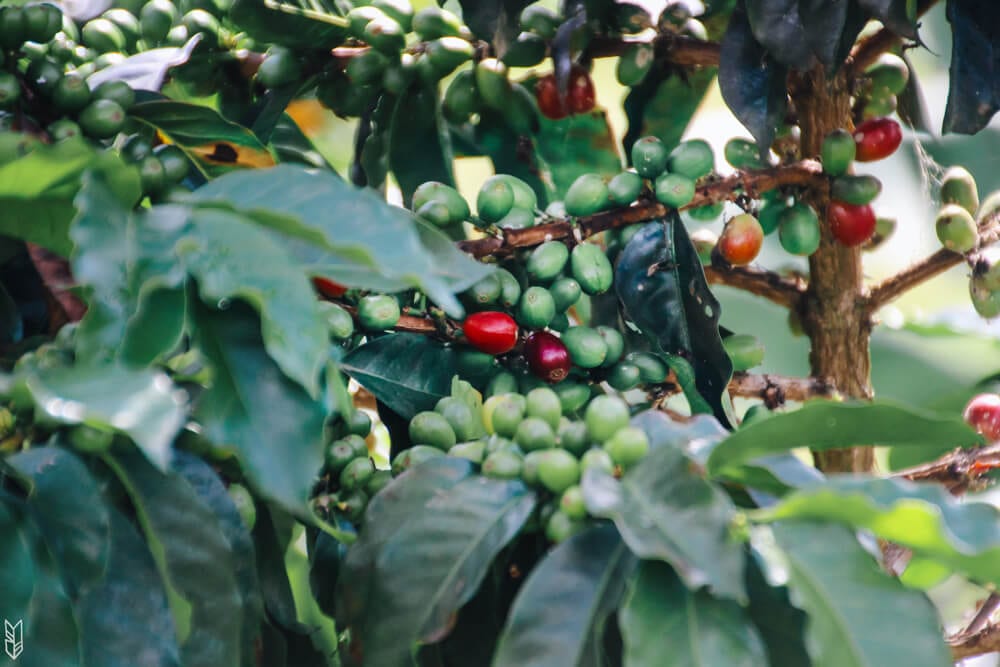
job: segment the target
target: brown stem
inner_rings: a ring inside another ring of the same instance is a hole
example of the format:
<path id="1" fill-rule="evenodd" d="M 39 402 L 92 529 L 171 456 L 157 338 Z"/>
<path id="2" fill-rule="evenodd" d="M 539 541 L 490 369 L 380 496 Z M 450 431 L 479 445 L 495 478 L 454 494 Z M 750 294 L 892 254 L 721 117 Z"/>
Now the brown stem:
<path id="1" fill-rule="evenodd" d="M 767 299 L 779 305 L 790 308 L 796 307 L 806 290 L 806 281 L 798 277 L 786 278 L 774 272 L 752 267 L 718 267 L 713 265 L 704 267 L 706 277 L 709 283 L 734 287 Z"/>
<path id="2" fill-rule="evenodd" d="M 824 222 L 820 248 L 809 258 L 810 280 L 800 311 L 803 327 L 811 341 L 810 363 L 811 375 L 832 384 L 847 397 L 864 399 L 871 398 L 869 341 L 870 321 L 864 310 L 862 265 L 860 248 L 847 248 L 833 237 L 829 224 Z M 837 128 L 851 128 L 850 87 L 845 69 L 830 77 L 821 65 L 809 72 L 793 74 L 789 86 L 800 123 L 802 156 L 819 155 L 824 137 Z M 870 472 L 875 468 L 872 448 L 860 447 L 813 453 L 817 466 L 825 472 Z M 803 196 L 825 221 L 829 196 L 828 192 L 813 188 Z"/>
<path id="3" fill-rule="evenodd" d="M 698 188 L 693 199 L 684 210 L 718 202 L 737 199 L 744 194 L 754 198 L 765 192 L 788 186 L 808 187 L 828 193 L 828 182 L 819 163 L 814 160 L 804 160 L 790 165 L 741 172 L 722 178 L 707 180 Z M 558 220 L 524 229 L 504 229 L 501 236 L 459 242 L 459 248 L 476 257 L 511 255 L 517 249 L 536 246 L 546 241 L 571 237 L 575 226 L 568 220 Z M 641 202 L 630 207 L 601 213 L 576 219 L 581 239 L 607 230 L 663 218 L 669 210 L 659 202 Z"/>
<path id="4" fill-rule="evenodd" d="M 989 625 L 985 629 L 970 635 L 958 635 L 947 639 L 954 660 L 961 660 L 971 657 L 1000 651 L 1000 625 Z"/>
<path id="5" fill-rule="evenodd" d="M 670 32 L 658 34 L 654 40 L 657 56 L 673 64 L 681 66 L 718 66 L 720 58 L 720 45 L 714 42 L 706 41 Z M 593 39 L 587 49 L 588 55 L 595 58 L 620 56 L 635 40 L 626 40 L 603 37 Z"/>
<path id="6" fill-rule="evenodd" d="M 867 300 L 867 311 L 873 313 L 915 287 L 966 261 L 965 255 L 942 248 L 921 261 L 880 283 L 871 290 Z M 985 247 L 1000 240 L 1000 213 L 995 213 L 981 222 L 979 227 L 980 247 Z"/>
<path id="7" fill-rule="evenodd" d="M 762 399 L 770 409 L 779 407 L 789 400 L 799 402 L 821 397 L 831 398 L 837 395 L 836 388 L 817 378 L 805 378 L 791 377 L 769 374 L 749 374 L 742 371 L 734 374 L 728 385 L 728 390 L 732 395 L 747 398 Z M 657 385 L 654 391 L 657 396 L 663 397 L 680 393 L 681 389 L 675 375 L 671 371 L 663 384 Z"/>
<path id="8" fill-rule="evenodd" d="M 971 488 L 976 488 L 982 484 L 982 478 L 992 470 L 1000 468 L 1000 441 L 983 447 L 971 448 L 960 448 L 947 453 L 934 461 L 897 471 L 894 476 L 920 482 L 934 482 L 942 484 L 954 495 L 959 495 Z"/>

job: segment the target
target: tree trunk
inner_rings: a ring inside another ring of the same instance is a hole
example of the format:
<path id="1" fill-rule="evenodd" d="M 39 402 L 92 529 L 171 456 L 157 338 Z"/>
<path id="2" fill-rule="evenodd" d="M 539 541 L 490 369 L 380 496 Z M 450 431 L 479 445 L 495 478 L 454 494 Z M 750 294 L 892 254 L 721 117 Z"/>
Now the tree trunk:
<path id="1" fill-rule="evenodd" d="M 872 398 L 870 350 L 871 323 L 863 308 L 864 287 L 860 249 L 846 247 L 834 240 L 827 224 L 823 224 L 823 237 L 819 250 L 810 257 L 810 279 L 800 315 L 811 342 L 810 366 L 813 376 L 829 381 L 844 397 L 866 399 Z M 842 128 L 853 129 L 846 67 L 829 79 L 824 68 L 818 67 L 810 72 L 795 76 L 791 82 L 792 100 L 801 131 L 801 153 L 803 157 L 818 157 L 825 136 L 834 129 Z M 874 468 L 873 450 L 869 446 L 813 453 L 819 468 L 826 472 L 871 472 Z M 828 197 L 824 194 L 813 194 L 810 203 L 816 208 L 821 220 L 825 220 Z"/>

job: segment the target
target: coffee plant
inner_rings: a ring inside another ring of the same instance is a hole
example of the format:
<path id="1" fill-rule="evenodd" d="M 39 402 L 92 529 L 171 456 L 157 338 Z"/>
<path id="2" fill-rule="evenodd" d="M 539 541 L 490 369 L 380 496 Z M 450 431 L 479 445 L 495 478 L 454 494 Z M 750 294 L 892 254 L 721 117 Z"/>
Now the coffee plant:
<path id="1" fill-rule="evenodd" d="M 988 124 L 1000 106 L 1000 6 L 987 0 L 711 0 L 637 4 L 610 0 L 413 2 L 409 0 L 68 0 L 64 3 L 0 0 L 0 592 L 5 665 L 41 667 L 524 666 L 939 667 L 1000 650 L 1000 514 L 986 491 L 1000 465 L 1000 353 L 995 337 L 914 323 L 891 349 L 876 330 L 898 298 L 951 268 L 965 266 L 969 291 L 948 299 L 987 320 L 1000 315 L 1000 191 L 982 196 L 970 170 L 956 163 L 932 174 L 921 139 L 931 134 L 911 56 L 924 47 L 920 18 L 941 3 L 953 38 L 943 133 L 979 134 L 972 152 L 995 153 Z M 868 164 L 916 153 L 935 187 L 909 195 L 935 211 L 933 231 L 876 211 L 880 194 L 901 186 L 868 173 Z M 937 237 L 937 252 L 880 281 L 869 278 L 862 261 L 894 235 Z M 777 313 L 781 328 L 809 341 L 805 377 L 759 372 L 776 350 L 755 325 Z M 713 84 L 750 137 L 692 137 L 691 122 Z M 299 111 L 306 107 L 353 134 L 333 151 L 350 156 L 339 169 Z M 469 186 L 467 157 L 491 164 L 491 175 Z M 627 128 L 618 134 L 608 111 L 624 111 Z M 872 373 L 890 356 L 896 376 Z M 625 93 L 621 109 L 606 108 L 617 89 Z"/>

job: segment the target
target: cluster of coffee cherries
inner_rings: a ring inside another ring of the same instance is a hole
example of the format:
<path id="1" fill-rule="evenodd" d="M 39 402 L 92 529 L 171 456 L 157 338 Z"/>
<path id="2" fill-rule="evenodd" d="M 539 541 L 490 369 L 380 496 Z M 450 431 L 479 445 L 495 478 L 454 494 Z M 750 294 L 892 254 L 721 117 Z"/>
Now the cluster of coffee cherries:
<path id="1" fill-rule="evenodd" d="M 314 492 L 314 505 L 321 516 L 331 517 L 337 516 L 355 524 L 359 523 L 369 500 L 391 481 L 392 473 L 388 470 L 377 470 L 369 452 L 368 441 L 372 427 L 372 420 L 365 411 L 357 409 L 345 419 L 338 419 L 331 427 L 330 441 L 326 448 L 323 472 Z"/>
<path id="2" fill-rule="evenodd" d="M 6 6 L 0 9 L 0 44 L 3 48 L 3 61 L 0 67 L 0 126 L 5 131 L 0 137 L 0 164 L 5 164 L 26 154 L 46 141 L 52 143 L 82 137 L 99 147 L 119 150 L 126 161 L 135 164 L 139 172 L 144 193 L 154 198 L 163 195 L 182 181 L 189 173 L 190 163 L 183 150 L 171 145 L 153 146 L 155 139 L 152 133 L 129 121 L 128 112 L 136 101 L 135 91 L 123 80 L 106 80 L 93 87 L 88 80 L 95 72 L 122 61 L 129 48 L 141 48 L 140 20 L 124 9 L 112 9 L 80 26 L 66 16 L 54 5 L 44 3 L 22 7 Z"/>

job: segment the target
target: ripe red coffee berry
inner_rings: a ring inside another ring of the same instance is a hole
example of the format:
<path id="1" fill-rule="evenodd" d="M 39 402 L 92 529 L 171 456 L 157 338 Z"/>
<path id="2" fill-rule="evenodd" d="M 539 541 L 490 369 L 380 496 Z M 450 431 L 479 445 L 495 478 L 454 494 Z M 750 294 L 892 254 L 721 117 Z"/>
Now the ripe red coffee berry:
<path id="1" fill-rule="evenodd" d="M 571 114 L 590 112 L 596 105 L 596 96 L 595 87 L 589 73 L 584 67 L 574 66 L 571 71 L 568 89 L 568 104 Z"/>
<path id="2" fill-rule="evenodd" d="M 532 374 L 549 383 L 557 383 L 566 378 L 571 368 L 571 362 L 570 355 L 566 347 L 559 338 L 545 331 L 539 331 L 530 335 L 525 343 L 524 354 Z"/>
<path id="3" fill-rule="evenodd" d="M 535 87 L 535 93 L 540 112 L 546 117 L 553 120 L 559 120 L 567 117 L 570 113 L 568 104 L 560 96 L 556 79 L 554 75 L 547 75 L 538 80 Z"/>
<path id="4" fill-rule="evenodd" d="M 758 220 L 752 215 L 743 213 L 734 217 L 727 222 L 719 239 L 717 245 L 720 254 L 725 261 L 735 266 L 747 265 L 754 260 L 760 251 L 763 240 L 763 230 Z"/>
<path id="5" fill-rule="evenodd" d="M 838 201 L 831 201 L 827 211 L 828 217 L 833 235 L 839 242 L 846 246 L 851 247 L 862 244 L 872 237 L 875 231 L 877 219 L 873 209 L 870 205 L 857 206 Z"/>
<path id="6" fill-rule="evenodd" d="M 1000 440 L 1000 394 L 980 394 L 972 399 L 967 405 L 963 414 L 965 421 L 990 442 Z"/>
<path id="7" fill-rule="evenodd" d="M 469 343 L 477 349 L 488 354 L 497 355 L 510 351 L 516 345 L 518 334 L 518 327 L 513 318 L 502 312 L 487 311 L 470 314 L 463 323 L 463 332 Z"/>
<path id="8" fill-rule="evenodd" d="M 857 126 L 853 136 L 856 144 L 856 160 L 860 162 L 869 162 L 883 159 L 894 153 L 900 145 L 902 140 L 902 133 L 899 123 L 890 118 L 876 118 L 864 122 Z"/>
<path id="9" fill-rule="evenodd" d="M 335 299 L 344 295 L 347 291 L 347 287 L 341 284 L 327 278 L 319 276 L 314 276 L 311 280 L 314 287 L 318 294 L 329 299 Z"/>

